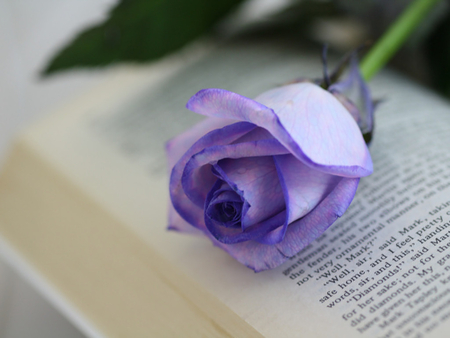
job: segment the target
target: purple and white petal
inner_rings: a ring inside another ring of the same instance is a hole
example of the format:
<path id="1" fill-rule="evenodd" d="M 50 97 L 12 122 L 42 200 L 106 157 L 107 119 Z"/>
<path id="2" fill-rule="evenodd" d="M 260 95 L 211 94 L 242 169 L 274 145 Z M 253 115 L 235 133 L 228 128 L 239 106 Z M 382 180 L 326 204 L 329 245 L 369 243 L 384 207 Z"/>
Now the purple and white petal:
<path id="1" fill-rule="evenodd" d="M 331 174 L 348 177 L 359 177 L 368 175 L 373 171 L 371 158 L 360 131 L 356 123 L 339 101 L 330 93 L 311 83 L 297 83 L 267 91 L 253 100 L 234 93 L 219 89 L 206 89 L 199 92 L 191 98 L 187 104 L 188 109 L 203 115 L 234 119 L 253 123 L 266 129 L 295 156 L 308 165 L 318 170 Z"/>
<path id="2" fill-rule="evenodd" d="M 232 143 L 243 143 L 256 141 L 263 140 L 270 140 L 275 138 L 270 134 L 270 132 L 263 128 L 259 127 L 258 127 L 246 134 L 234 142 Z"/>
<path id="3" fill-rule="evenodd" d="M 256 126 L 250 123 L 244 122 L 226 126 L 220 129 L 214 130 L 203 136 L 188 149 L 175 165 L 172 170 L 169 187 L 171 200 L 174 207 L 181 217 L 194 226 L 201 229 L 204 228 L 204 221 L 203 208 L 195 204 L 186 196 L 182 187 L 182 177 L 185 165 L 192 156 L 206 148 L 211 146 L 229 144 L 254 129 Z M 206 177 L 204 182 L 211 183 L 212 172 L 210 177 Z"/>
<path id="4" fill-rule="evenodd" d="M 293 156 L 289 155 L 283 155 L 273 156 L 281 186 L 283 190 L 287 213 L 287 217 L 283 227 L 278 228 L 258 240 L 260 243 L 271 244 L 279 243 L 284 239 L 285 233 L 291 223 L 299 219 L 304 216 L 316 207 L 336 186 L 340 182 L 341 177 L 321 172 L 310 168 Z"/>
<path id="5" fill-rule="evenodd" d="M 305 215 L 315 208 L 336 186 L 341 179 L 341 177 L 325 173 L 312 169 L 301 162 L 291 155 L 280 155 L 274 157 L 275 162 L 285 196 L 286 204 L 286 208 L 288 211 L 288 222 L 289 224 Z"/>
<path id="6" fill-rule="evenodd" d="M 225 181 L 217 180 L 221 187 L 214 191 L 211 199 L 206 207 L 205 216 L 220 223 L 221 226 L 230 227 L 241 229 L 240 223 L 244 202 L 241 196 L 231 189 L 231 188 Z"/>
<path id="7" fill-rule="evenodd" d="M 203 224 L 203 227 L 199 228 L 193 226 L 189 223 L 184 220 L 176 211 L 171 203 L 169 203 L 168 218 L 168 225 L 167 229 L 170 230 L 177 231 L 189 234 L 196 235 L 203 235 L 207 232 L 207 228 Z"/>
<path id="8" fill-rule="evenodd" d="M 272 156 L 264 156 L 262 157 L 251 157 L 236 159 L 226 159 L 219 161 L 215 168 L 223 179 L 231 186 L 241 193 L 243 198 L 248 203 L 249 208 L 243 211 L 241 222 L 242 230 L 245 231 L 256 224 L 260 223 L 276 215 L 285 210 L 285 203 L 282 188 L 279 181 L 276 167 Z M 278 224 L 283 225 L 284 221 Z"/>
<path id="9" fill-rule="evenodd" d="M 216 179 L 211 173 L 211 166 L 223 159 L 234 159 L 256 157 L 271 155 L 285 154 L 289 152 L 276 139 L 272 138 L 271 139 L 253 140 L 241 143 L 235 143 L 227 145 L 217 145 L 204 149 L 191 157 L 185 166 L 182 178 L 182 186 L 187 197 L 199 207 L 203 207 L 207 195 Z"/>
<path id="10" fill-rule="evenodd" d="M 290 224 L 286 232 L 284 240 L 276 245 L 277 249 L 285 255 L 291 257 L 300 251 L 317 238 L 346 211 L 354 197 L 359 183 L 359 178 L 342 178 L 336 186 L 334 190 L 318 205 L 309 213 L 302 218 Z"/>
<path id="11" fill-rule="evenodd" d="M 339 217 L 343 214 L 350 204 L 354 196 L 358 185 L 359 179 L 351 178 L 341 178 L 334 190 L 311 212 L 288 227 L 284 240 L 280 243 L 273 245 L 262 244 L 255 241 L 249 241 L 241 243 L 229 245 L 221 243 L 213 238 L 210 239 L 217 245 L 241 263 L 247 266 L 257 272 L 277 267 L 296 254 L 317 238 Z"/>
<path id="12" fill-rule="evenodd" d="M 270 231 L 284 223 L 285 213 L 284 211 L 272 217 L 269 217 L 260 223 L 255 224 L 244 231 L 240 226 L 235 226 L 232 224 L 237 215 L 232 215 L 226 220 L 226 215 L 216 212 L 219 207 L 223 209 L 224 205 L 220 205 L 220 202 L 229 204 L 230 200 L 234 205 L 236 210 L 234 211 L 239 212 L 238 218 L 240 222 L 243 207 L 245 203 L 242 199 L 240 204 L 239 202 L 240 196 L 233 188 L 231 189 L 235 197 L 228 200 L 217 201 L 222 196 L 216 191 L 223 191 L 223 181 L 219 178 L 218 180 L 211 190 L 206 199 L 205 204 L 206 208 L 205 213 L 205 223 L 210 235 L 220 242 L 226 244 L 232 244 L 250 241 L 259 238 L 269 231 Z"/>
<path id="13" fill-rule="evenodd" d="M 179 135 L 175 137 L 167 142 L 165 147 L 168 161 L 168 168 L 173 168 L 173 167 L 187 150 L 200 138 L 208 133 L 213 130 L 222 128 L 227 125 L 235 123 L 236 121 L 224 118 L 211 117 L 204 119 Z"/>
<path id="14" fill-rule="evenodd" d="M 214 237 L 210 236 L 211 241 L 217 246 L 222 249 L 239 262 L 250 268 L 256 272 L 259 272 L 277 267 L 283 263 L 289 258 L 279 251 L 275 245 L 268 245 L 259 243 L 255 241 L 250 241 L 234 244 L 225 244 L 217 241 Z"/>

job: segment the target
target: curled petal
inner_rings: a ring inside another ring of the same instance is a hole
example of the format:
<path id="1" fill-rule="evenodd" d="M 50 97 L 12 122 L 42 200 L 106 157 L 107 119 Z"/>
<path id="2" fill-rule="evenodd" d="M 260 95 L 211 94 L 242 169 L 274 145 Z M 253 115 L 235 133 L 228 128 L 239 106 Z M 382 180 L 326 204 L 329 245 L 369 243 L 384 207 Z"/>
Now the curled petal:
<path id="1" fill-rule="evenodd" d="M 317 171 L 312 169 L 301 162 L 291 155 L 282 155 L 274 157 L 286 201 L 286 208 L 288 211 L 288 222 L 289 224 L 307 214 L 319 204 L 336 186 L 340 182 L 340 177 Z"/>
<path id="2" fill-rule="evenodd" d="M 173 168 L 173 167 L 187 150 L 200 138 L 213 130 L 222 128 L 225 126 L 236 122 L 236 121 L 224 118 L 211 117 L 213 118 L 206 118 L 201 121 L 192 127 L 181 134 L 175 137 L 167 142 L 165 147 L 168 161 L 168 168 Z"/>
<path id="3" fill-rule="evenodd" d="M 213 211 L 208 209 L 214 206 L 212 202 L 215 196 L 215 191 L 222 187 L 223 181 L 219 179 L 211 190 L 206 199 L 205 204 L 207 206 L 207 210 L 205 214 L 205 223 L 209 233 L 216 241 L 227 244 L 233 244 L 250 241 L 261 237 L 266 233 L 281 225 L 285 218 L 285 212 L 280 213 L 248 228 L 244 231 L 240 228 L 224 225 L 223 220 L 218 221 L 214 216 Z"/>
<path id="4" fill-rule="evenodd" d="M 307 166 L 291 155 L 277 155 L 274 159 L 278 175 L 283 191 L 287 214 L 285 224 L 269 233 L 258 241 L 267 244 L 273 244 L 281 242 L 284 238 L 287 229 L 290 224 L 304 216 L 316 207 L 325 197 L 329 195 L 340 181 L 341 177 L 321 172 L 313 169 Z"/>
<path id="5" fill-rule="evenodd" d="M 220 129 L 216 129 L 203 136 L 188 149 L 175 165 L 172 170 L 169 187 L 171 200 L 174 207 L 181 217 L 194 226 L 201 229 L 205 228 L 203 210 L 203 206 L 199 206 L 195 204 L 186 196 L 182 186 L 182 177 L 185 165 L 193 155 L 208 147 L 219 145 L 229 144 L 255 128 L 256 126 L 250 123 L 241 123 L 230 126 L 226 126 Z M 205 178 L 204 182 L 210 184 L 213 175 L 209 176 Z M 204 187 L 205 190 L 209 190 L 212 187 Z"/>
<path id="6" fill-rule="evenodd" d="M 213 195 L 205 211 L 205 217 L 208 217 L 218 222 L 223 226 L 228 227 L 240 228 L 240 223 L 243 204 L 244 204 L 242 198 L 234 191 L 231 188 L 228 184 L 222 181 L 222 185 L 220 189 L 214 191 Z M 217 181 L 221 183 L 221 180 Z"/>
<path id="7" fill-rule="evenodd" d="M 272 156 L 242 158 L 234 160 L 230 159 L 226 159 L 219 162 L 215 167 L 220 176 L 241 195 L 244 201 L 248 204 L 248 208 L 244 208 L 241 220 L 242 230 L 245 231 L 259 223 L 285 210 L 285 203 L 283 193 Z M 278 223 L 278 226 L 282 225 L 283 221 Z"/>
<path id="8" fill-rule="evenodd" d="M 274 89 L 264 93 L 253 100 L 234 93 L 219 89 L 206 89 L 199 92 L 191 98 L 187 104 L 187 108 L 197 113 L 209 116 L 224 117 L 250 122 L 268 130 L 272 135 L 296 157 L 311 167 L 331 174 L 348 177 L 359 177 L 368 175 L 373 171 L 371 158 L 360 131 L 356 123 L 339 101 L 331 94 L 316 85 L 309 83 L 297 83 Z"/>
<path id="9" fill-rule="evenodd" d="M 255 241 L 250 241 L 231 245 L 223 244 L 212 238 L 214 244 L 220 247 L 241 263 L 247 266 L 257 272 L 277 267 L 303 249 L 310 243 L 318 237 L 339 217 L 343 214 L 350 204 L 354 196 L 358 185 L 359 179 L 351 178 L 341 178 L 333 191 L 308 214 L 299 220 L 291 224 L 288 228 L 285 235 L 285 239 L 280 243 L 273 245 L 262 244 Z"/>
<path id="10" fill-rule="evenodd" d="M 290 224 L 286 232 L 284 240 L 280 243 L 276 244 L 277 248 L 285 255 L 291 257 L 300 251 L 317 238 L 346 211 L 354 197 L 359 182 L 359 178 L 341 178 L 339 182 L 331 193 L 314 209 L 304 217 Z"/>
<path id="11" fill-rule="evenodd" d="M 273 136 L 265 129 L 260 127 L 258 127 L 246 134 L 234 142 L 232 143 L 244 143 L 257 141 L 264 140 L 275 140 Z"/>
<path id="12" fill-rule="evenodd" d="M 182 186 L 186 195 L 192 201 L 199 207 L 203 207 L 206 196 L 215 180 L 214 176 L 211 173 L 210 164 L 214 164 L 221 160 L 226 158 L 231 159 L 257 157 L 270 155 L 285 154 L 289 152 L 274 138 L 266 140 L 262 140 L 226 145 L 218 145 L 207 148 L 192 156 L 185 166 L 182 178 Z M 241 167 L 240 170 L 247 170 Z"/>

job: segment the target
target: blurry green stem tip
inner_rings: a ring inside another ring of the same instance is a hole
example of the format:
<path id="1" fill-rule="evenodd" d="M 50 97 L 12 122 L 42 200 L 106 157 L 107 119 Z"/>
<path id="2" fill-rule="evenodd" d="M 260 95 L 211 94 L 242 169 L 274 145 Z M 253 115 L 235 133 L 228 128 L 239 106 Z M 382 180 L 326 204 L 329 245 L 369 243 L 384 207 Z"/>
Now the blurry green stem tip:
<path id="1" fill-rule="evenodd" d="M 414 30 L 416 29 L 429 12 L 440 0 L 414 0 L 376 43 L 369 51 L 362 61 L 360 68 L 363 78 L 368 81 L 380 70 L 401 47 Z"/>

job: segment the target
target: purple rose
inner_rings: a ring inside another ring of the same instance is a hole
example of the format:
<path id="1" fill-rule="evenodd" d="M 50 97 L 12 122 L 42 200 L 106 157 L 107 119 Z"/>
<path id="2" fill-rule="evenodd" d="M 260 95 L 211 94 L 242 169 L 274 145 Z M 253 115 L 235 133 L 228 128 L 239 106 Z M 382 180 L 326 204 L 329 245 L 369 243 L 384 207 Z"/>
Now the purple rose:
<path id="1" fill-rule="evenodd" d="M 357 107 L 351 101 L 342 99 L 347 87 L 344 83 L 328 91 L 313 83 L 303 81 L 270 90 L 260 95 L 253 100 L 222 89 L 202 89 L 187 102 L 187 109 L 209 117 L 196 126 L 170 141 L 166 147 L 171 169 L 170 192 L 172 203 L 169 216 L 169 228 L 173 230 L 202 233 L 240 262 L 256 271 L 260 271 L 276 267 L 301 250 L 320 235 L 347 209 L 355 194 L 360 177 L 372 174 L 372 161 L 360 129 L 361 117 L 353 117 L 352 107 Z"/>

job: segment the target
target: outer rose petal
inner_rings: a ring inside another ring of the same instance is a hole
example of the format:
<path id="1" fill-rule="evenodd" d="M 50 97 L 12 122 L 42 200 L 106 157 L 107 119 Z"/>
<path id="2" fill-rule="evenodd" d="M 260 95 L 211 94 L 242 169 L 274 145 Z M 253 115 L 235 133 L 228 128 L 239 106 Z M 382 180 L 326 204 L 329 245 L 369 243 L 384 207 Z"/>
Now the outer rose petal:
<path id="1" fill-rule="evenodd" d="M 289 224 L 307 214 L 319 204 L 336 186 L 340 182 L 340 177 L 317 171 L 308 167 L 291 155 L 281 155 L 274 157 L 280 177 L 280 181 L 282 185 L 285 195 L 286 203 L 288 211 L 288 222 Z"/>
<path id="2" fill-rule="evenodd" d="M 293 256 L 322 234 L 327 228 L 337 220 L 337 218 L 342 216 L 349 206 L 355 195 L 359 182 L 359 178 L 342 178 L 333 191 L 311 212 L 299 220 L 289 225 L 283 242 L 277 244 L 277 248 L 285 255 L 289 256 Z"/>
<path id="3" fill-rule="evenodd" d="M 255 241 L 250 241 L 234 244 L 223 244 L 210 235 L 209 236 L 213 243 L 228 253 L 232 257 L 241 263 L 252 269 L 256 272 L 258 272 L 274 268 L 282 264 L 289 258 L 279 251 L 275 245 L 268 245 L 259 243 Z"/>
<path id="4" fill-rule="evenodd" d="M 204 226 L 200 229 L 193 226 L 187 222 L 177 213 L 172 204 L 173 203 L 169 203 L 168 220 L 168 229 L 194 235 L 204 235 L 204 232 L 207 231 L 206 227 Z"/>
<path id="5" fill-rule="evenodd" d="M 222 128 L 225 126 L 236 122 L 236 121 L 224 118 L 210 117 L 212 118 L 206 118 L 195 125 L 181 134 L 168 141 L 166 144 L 166 152 L 168 160 L 168 168 L 173 168 L 173 167 L 187 150 L 200 138 L 208 133 L 213 130 Z"/>
<path id="6" fill-rule="evenodd" d="M 220 118 L 206 118 L 181 134 L 170 140 L 166 144 L 166 153 L 168 161 L 168 168 L 172 169 L 185 152 L 202 136 L 215 129 L 221 128 L 236 121 Z M 201 232 L 183 219 L 178 214 L 171 203 L 169 203 L 168 221 L 169 221 L 168 229 L 187 233 L 200 234 Z M 207 228 L 203 225 L 204 231 Z"/>
<path id="7" fill-rule="evenodd" d="M 181 217 L 194 226 L 201 229 L 204 229 L 204 223 L 203 208 L 198 206 L 188 199 L 183 190 L 182 185 L 182 176 L 185 165 L 192 156 L 206 148 L 217 145 L 229 144 L 257 127 L 250 123 L 244 122 L 236 123 L 230 126 L 226 126 L 221 129 L 217 129 L 210 132 L 202 137 L 189 148 L 187 152 L 183 155 L 173 168 L 171 174 L 169 187 L 171 200 L 174 207 Z M 205 181 L 209 182 L 209 177 Z"/>
<path id="8" fill-rule="evenodd" d="M 358 185 L 359 179 L 355 178 L 342 178 L 333 191 L 312 211 L 301 219 L 288 226 L 284 240 L 280 243 L 273 245 L 262 244 L 255 241 L 251 241 L 229 245 L 221 243 L 216 240 L 211 236 L 210 237 L 214 244 L 220 247 L 241 263 L 247 266 L 257 272 L 274 268 L 280 265 L 289 258 L 293 256 L 303 249 L 310 243 L 318 237 L 339 217 L 343 214 L 350 204 L 355 194 Z"/>
<path id="9" fill-rule="evenodd" d="M 275 140 L 273 136 L 265 129 L 263 128 L 258 127 L 246 134 L 234 142 L 234 144 L 240 143 L 257 141 L 264 140 L 271 140 L 271 139 Z"/>
<path id="10" fill-rule="evenodd" d="M 274 157 L 274 159 L 283 192 L 287 210 L 286 219 L 284 226 L 274 230 L 258 241 L 265 244 L 273 244 L 278 243 L 283 240 L 289 224 L 299 219 L 308 213 L 318 205 L 336 186 L 340 182 L 341 177 L 325 173 L 312 169 L 301 162 L 292 155 L 280 155 Z"/>
<path id="11" fill-rule="evenodd" d="M 295 156 L 308 165 L 318 170 L 335 175 L 350 177 L 360 177 L 369 175 L 373 171 L 371 158 L 358 126 L 348 112 L 334 96 L 316 85 L 309 83 L 296 83 L 265 92 L 253 100 L 225 90 L 217 89 L 206 89 L 199 92 L 188 101 L 187 108 L 197 113 L 205 115 L 247 121 L 266 129 Z"/>

